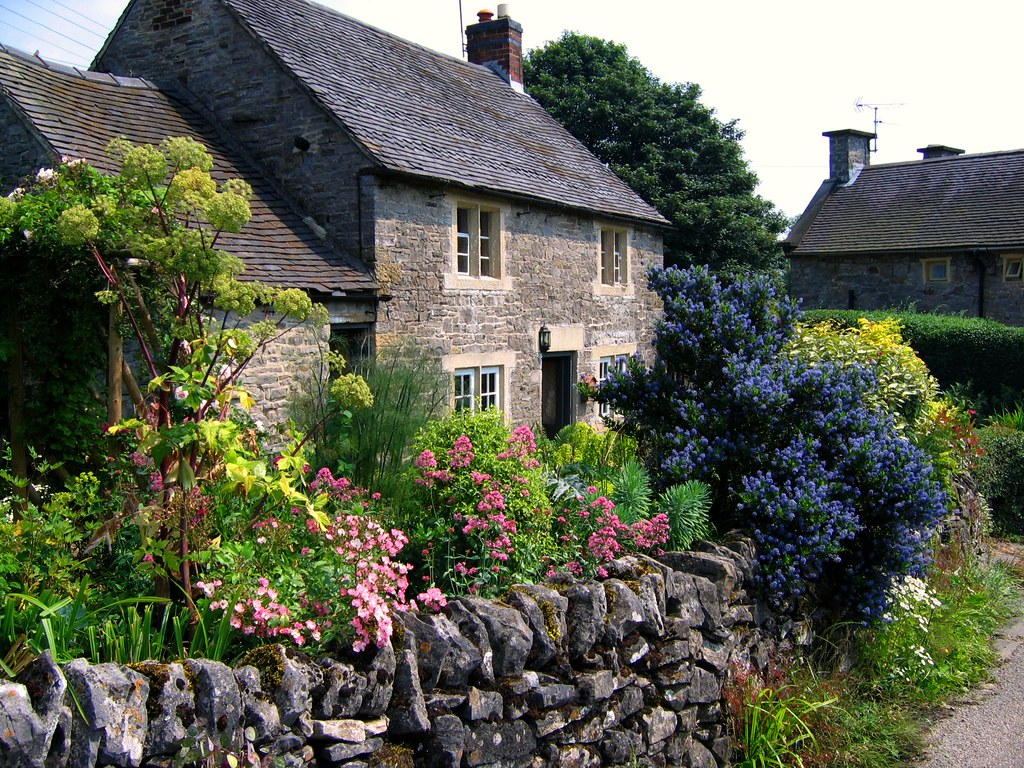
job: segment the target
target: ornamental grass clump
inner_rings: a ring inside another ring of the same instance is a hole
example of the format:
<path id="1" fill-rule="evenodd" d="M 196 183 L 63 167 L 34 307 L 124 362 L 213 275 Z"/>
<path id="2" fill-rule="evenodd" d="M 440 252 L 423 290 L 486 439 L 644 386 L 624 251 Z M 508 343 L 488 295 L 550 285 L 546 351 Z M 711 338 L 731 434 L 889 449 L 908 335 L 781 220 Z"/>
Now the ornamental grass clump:
<path id="1" fill-rule="evenodd" d="M 722 281 L 702 267 L 649 270 L 650 285 L 664 301 L 665 315 L 656 325 L 654 365 L 648 369 L 635 357 L 625 371 L 614 374 L 596 396 L 622 416 L 623 428 L 637 437 L 659 488 L 691 480 L 707 482 L 712 492 L 711 519 L 719 529 L 734 525 L 749 530 L 758 545 L 759 579 L 763 595 L 778 608 L 789 609 L 813 592 L 819 603 L 864 620 L 881 619 L 889 602 L 888 589 L 897 577 L 924 575 L 930 538 L 946 510 L 946 498 L 925 454 L 903 435 L 892 415 L 877 406 L 878 377 L 870 367 L 850 360 L 808 359 L 789 353 L 797 314 L 791 302 L 763 281 Z"/>

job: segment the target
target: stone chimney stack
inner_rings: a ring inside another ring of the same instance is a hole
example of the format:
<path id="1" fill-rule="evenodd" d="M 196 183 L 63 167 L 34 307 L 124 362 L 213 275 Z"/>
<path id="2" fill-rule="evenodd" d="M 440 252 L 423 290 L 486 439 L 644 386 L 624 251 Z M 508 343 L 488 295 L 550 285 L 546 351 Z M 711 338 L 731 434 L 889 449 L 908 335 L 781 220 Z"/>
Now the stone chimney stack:
<path id="1" fill-rule="evenodd" d="M 915 150 L 922 154 L 922 160 L 928 160 L 946 157 L 952 157 L 964 154 L 965 150 L 944 145 L 930 144 L 925 147 Z"/>
<path id="2" fill-rule="evenodd" d="M 876 136 L 872 133 L 851 129 L 828 131 L 822 134 L 830 139 L 829 170 L 830 178 L 840 184 L 847 184 L 854 180 L 861 169 L 870 164 L 870 141 Z"/>
<path id="3" fill-rule="evenodd" d="M 508 17 L 508 4 L 499 4 L 497 19 L 492 12 L 484 10 L 478 12 L 478 23 L 466 27 L 467 55 L 471 63 L 487 66 L 497 72 L 516 90 L 523 92 L 522 40 L 522 26 Z"/>

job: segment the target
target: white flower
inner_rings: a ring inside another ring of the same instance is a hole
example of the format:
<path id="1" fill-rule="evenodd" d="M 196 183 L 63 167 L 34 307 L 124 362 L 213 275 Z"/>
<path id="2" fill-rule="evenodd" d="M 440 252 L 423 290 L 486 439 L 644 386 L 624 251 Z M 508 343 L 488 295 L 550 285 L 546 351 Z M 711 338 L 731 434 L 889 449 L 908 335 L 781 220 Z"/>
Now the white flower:
<path id="1" fill-rule="evenodd" d="M 177 386 L 174 391 L 174 395 L 175 399 L 179 401 L 183 401 L 187 398 L 189 394 L 187 390 L 181 386 Z"/>
<path id="2" fill-rule="evenodd" d="M 33 237 L 33 232 L 30 230 L 27 229 L 23 230 L 23 235 L 27 242 L 28 240 L 30 243 Z"/>
<path id="3" fill-rule="evenodd" d="M 55 177 L 55 170 L 48 168 L 41 168 L 36 175 L 36 181 L 41 184 L 45 184 L 51 182 Z"/>
<path id="4" fill-rule="evenodd" d="M 16 187 L 7 197 L 11 200 L 16 201 L 20 200 L 24 197 L 25 193 L 25 189 L 22 187 Z"/>

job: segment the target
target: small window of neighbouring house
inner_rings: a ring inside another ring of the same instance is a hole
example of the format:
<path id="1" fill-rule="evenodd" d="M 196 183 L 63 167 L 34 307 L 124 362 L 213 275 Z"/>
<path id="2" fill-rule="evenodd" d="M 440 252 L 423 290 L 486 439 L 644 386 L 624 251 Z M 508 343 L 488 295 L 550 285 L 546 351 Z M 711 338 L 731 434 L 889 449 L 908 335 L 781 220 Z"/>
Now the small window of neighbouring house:
<path id="1" fill-rule="evenodd" d="M 622 229 L 603 227 L 600 232 L 601 270 L 601 282 L 606 285 L 618 285 L 627 284 L 629 277 L 628 272 L 627 231 Z"/>
<path id="2" fill-rule="evenodd" d="M 467 411 L 486 410 L 492 408 L 501 408 L 501 366 L 493 366 L 477 368 L 463 368 L 454 370 L 454 410 L 459 411 Z"/>
<path id="3" fill-rule="evenodd" d="M 950 278 L 950 258 L 940 258 L 938 259 L 925 259 L 921 261 L 923 269 L 924 282 L 929 283 L 940 283 L 949 282 Z"/>
<path id="4" fill-rule="evenodd" d="M 455 241 L 456 263 L 455 267 L 457 275 L 476 277 L 497 278 L 501 276 L 499 213 L 495 210 L 490 210 L 473 205 L 458 205 L 456 209 L 456 234 Z"/>
<path id="5" fill-rule="evenodd" d="M 1003 257 L 1003 279 L 1007 282 L 1021 282 L 1024 271 L 1024 256 L 1020 255 L 1007 255 Z"/>

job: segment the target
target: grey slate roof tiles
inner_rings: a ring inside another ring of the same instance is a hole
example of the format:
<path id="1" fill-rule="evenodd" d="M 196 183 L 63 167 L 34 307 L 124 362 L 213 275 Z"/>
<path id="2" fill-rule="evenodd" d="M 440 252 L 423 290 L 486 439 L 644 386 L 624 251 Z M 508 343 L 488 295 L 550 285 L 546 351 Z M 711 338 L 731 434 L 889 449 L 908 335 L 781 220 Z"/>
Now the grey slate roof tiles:
<path id="1" fill-rule="evenodd" d="M 528 96 L 513 89 L 489 69 L 435 52 L 306 0 L 221 0 L 266 47 L 298 78 L 385 170 L 443 180 L 479 190 L 522 196 L 602 214 L 664 224 L 666 220 L 596 158 Z"/>
<path id="2" fill-rule="evenodd" d="M 810 223 L 802 222 L 793 231 L 803 233 L 790 239 L 791 256 L 868 253 L 933 252 L 979 248 L 1024 247 L 1024 149 L 865 167 L 851 185 L 835 187 L 815 211 L 809 211 Z"/>
<path id="3" fill-rule="evenodd" d="M 166 136 L 191 136 L 206 145 L 214 158 L 214 176 L 220 180 L 241 176 L 253 186 L 252 218 L 239 234 L 222 233 L 218 245 L 241 258 L 246 267 L 244 276 L 280 286 L 295 287 L 322 293 L 361 293 L 375 289 L 374 279 L 365 264 L 327 247 L 250 164 L 236 154 L 211 125 L 183 103 L 144 80 L 114 76 L 49 64 L 0 45 L 0 95 L 11 101 L 57 154 L 85 158 L 102 171 L 116 171 L 104 150 L 110 140 L 123 135 L 135 143 L 159 144 Z"/>

